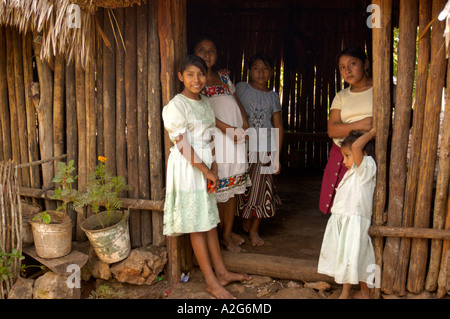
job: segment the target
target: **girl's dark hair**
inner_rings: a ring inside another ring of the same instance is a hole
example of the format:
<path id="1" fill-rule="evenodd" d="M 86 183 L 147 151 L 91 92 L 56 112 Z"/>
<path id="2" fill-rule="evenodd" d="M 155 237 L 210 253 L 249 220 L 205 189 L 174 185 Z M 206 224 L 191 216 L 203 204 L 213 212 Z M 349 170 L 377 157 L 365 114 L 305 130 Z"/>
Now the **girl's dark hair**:
<path id="1" fill-rule="evenodd" d="M 179 66 L 179 73 L 183 73 L 189 65 L 193 65 L 199 68 L 206 76 L 208 68 L 205 61 L 201 58 L 195 55 L 191 54 L 182 59 Z"/>
<path id="2" fill-rule="evenodd" d="M 345 146 L 351 148 L 352 144 L 360 137 L 366 133 L 363 131 L 358 131 L 352 130 L 347 137 L 345 137 L 343 141 L 341 143 L 341 148 Z M 375 145 L 374 140 L 370 140 L 364 147 L 363 149 L 363 153 L 364 153 L 375 158 Z"/>
<path id="3" fill-rule="evenodd" d="M 364 50 L 359 47 L 350 47 L 345 49 L 337 56 L 337 63 L 339 63 L 339 59 L 343 56 L 351 56 L 358 59 L 362 61 L 363 65 L 367 59 L 368 61 L 368 58 Z"/>
<path id="4" fill-rule="evenodd" d="M 257 60 L 261 60 L 266 66 L 271 68 L 272 70 L 273 68 L 273 62 L 271 58 L 267 55 L 263 53 L 257 53 L 250 58 L 248 64 L 248 68 L 250 69 Z"/>

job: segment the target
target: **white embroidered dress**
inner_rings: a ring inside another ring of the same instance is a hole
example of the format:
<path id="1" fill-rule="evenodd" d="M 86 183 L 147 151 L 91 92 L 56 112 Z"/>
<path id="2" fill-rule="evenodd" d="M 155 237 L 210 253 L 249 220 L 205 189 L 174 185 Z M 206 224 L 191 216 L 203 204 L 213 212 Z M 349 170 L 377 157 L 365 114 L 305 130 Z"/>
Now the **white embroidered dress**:
<path id="1" fill-rule="evenodd" d="M 346 172 L 336 191 L 335 201 L 331 211 L 332 215 L 328 221 L 323 240 L 318 265 L 318 272 L 333 277 L 337 283 L 357 284 L 361 281 L 372 285 L 375 278 L 375 255 L 371 239 L 368 233 L 371 221 L 376 174 L 376 164 L 372 156 L 365 156 L 359 167 L 354 164 L 352 168 Z"/>
<path id="2" fill-rule="evenodd" d="M 186 233 L 207 231 L 217 226 L 220 220 L 217 207 L 216 194 L 207 194 L 207 181 L 203 173 L 189 162 L 174 144 L 170 151 L 167 165 L 166 194 L 164 212 L 163 235 L 176 236 Z M 210 168 L 213 160 L 211 145 L 210 146 L 211 135 L 216 130 L 214 113 L 207 98 L 202 96 L 200 102 L 189 98 L 179 93 L 163 109 L 162 114 L 164 125 L 168 132 L 171 140 L 175 145 L 175 138 L 182 134 L 187 133 L 187 140 L 193 148 L 196 153 L 205 164 Z"/>

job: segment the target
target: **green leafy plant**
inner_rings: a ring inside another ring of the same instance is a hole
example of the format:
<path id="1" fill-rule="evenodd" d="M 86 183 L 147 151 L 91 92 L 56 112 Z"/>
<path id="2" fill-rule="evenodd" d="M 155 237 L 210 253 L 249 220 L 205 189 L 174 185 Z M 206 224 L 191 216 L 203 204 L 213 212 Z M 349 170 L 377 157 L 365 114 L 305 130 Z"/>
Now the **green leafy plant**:
<path id="1" fill-rule="evenodd" d="M 119 176 L 113 176 L 108 170 L 105 165 L 106 159 L 105 157 L 99 156 L 100 163 L 95 167 L 95 171 L 89 175 L 86 187 L 83 192 L 78 194 L 77 199 L 74 204 L 74 207 L 83 207 L 89 205 L 94 213 L 98 215 L 101 206 L 103 206 L 107 212 L 107 221 L 106 226 L 99 217 L 98 219 L 102 227 L 103 228 L 109 227 L 110 215 L 111 211 L 120 210 L 122 204 L 119 198 L 119 193 L 130 189 L 123 177 Z"/>
<path id="2" fill-rule="evenodd" d="M 11 253 L 10 253 L 0 250 L 0 283 L 9 280 L 9 278 L 14 277 L 13 269 L 14 263 L 16 259 L 19 261 L 24 259 L 25 258 L 21 253 L 21 251 L 16 249 L 12 249 Z"/>
<path id="3" fill-rule="evenodd" d="M 55 193 L 52 197 L 52 199 L 63 201 L 61 205 L 57 207 L 57 211 L 63 211 L 67 217 L 68 215 L 68 208 L 70 204 L 76 200 L 78 191 L 72 187 L 73 184 L 77 178 L 77 176 L 72 176 L 75 169 L 73 159 L 67 163 L 62 162 L 58 162 L 57 167 L 57 172 L 52 181 L 59 185 L 55 189 Z M 39 220 L 48 225 L 51 221 L 51 216 L 45 211 L 36 215 L 32 220 Z"/>

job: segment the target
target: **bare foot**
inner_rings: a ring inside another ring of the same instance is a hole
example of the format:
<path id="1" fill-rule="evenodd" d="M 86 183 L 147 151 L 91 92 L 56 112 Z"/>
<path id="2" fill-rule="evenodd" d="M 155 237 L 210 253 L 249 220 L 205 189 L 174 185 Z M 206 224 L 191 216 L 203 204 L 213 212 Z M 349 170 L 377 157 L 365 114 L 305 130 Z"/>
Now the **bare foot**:
<path id="1" fill-rule="evenodd" d="M 243 230 L 246 232 L 249 232 L 252 222 L 252 220 L 250 219 L 244 219 L 242 223 Z"/>
<path id="2" fill-rule="evenodd" d="M 241 251 L 241 248 L 232 240 L 231 236 L 227 238 L 224 236 L 221 241 L 222 245 L 224 245 L 228 251 L 237 253 Z"/>
<path id="3" fill-rule="evenodd" d="M 207 285 L 204 289 L 218 299 L 236 299 L 235 297 L 222 286 L 218 283 L 217 284 L 211 285 Z"/>
<path id="4" fill-rule="evenodd" d="M 248 235 L 252 244 L 252 246 L 263 246 L 264 244 L 264 240 L 260 237 L 258 233 L 252 233 Z"/>
<path id="5" fill-rule="evenodd" d="M 231 235 L 231 237 L 234 243 L 239 246 L 245 243 L 245 242 L 244 238 L 237 234 L 232 232 Z"/>
<path id="6" fill-rule="evenodd" d="M 231 272 L 227 272 L 223 274 L 218 274 L 216 275 L 219 282 L 222 286 L 225 286 L 232 282 L 239 281 L 248 281 L 252 280 L 252 277 L 246 274 L 243 274 Z"/>
<path id="7" fill-rule="evenodd" d="M 361 290 L 357 292 L 352 296 L 352 298 L 357 299 L 370 299 L 370 295 L 369 292 L 366 292 Z"/>

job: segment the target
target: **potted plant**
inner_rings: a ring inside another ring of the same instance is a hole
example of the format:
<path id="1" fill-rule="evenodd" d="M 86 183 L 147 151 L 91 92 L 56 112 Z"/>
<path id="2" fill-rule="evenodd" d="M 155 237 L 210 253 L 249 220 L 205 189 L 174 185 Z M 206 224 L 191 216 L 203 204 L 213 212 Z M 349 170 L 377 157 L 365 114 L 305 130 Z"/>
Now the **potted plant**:
<path id="1" fill-rule="evenodd" d="M 113 176 L 106 167 L 105 163 L 107 159 L 102 156 L 98 156 L 99 163 L 88 177 L 87 184 L 83 192 L 79 193 L 74 204 L 76 208 L 90 206 L 94 214 L 83 221 L 80 226 L 87 236 L 101 261 L 108 263 L 112 263 L 117 262 L 126 258 L 130 252 L 131 248 L 128 223 L 129 212 L 120 210 L 122 204 L 119 198 L 119 193 L 130 189 L 123 177 L 119 176 Z M 104 210 L 99 209 L 104 206 Z"/>
<path id="2" fill-rule="evenodd" d="M 57 172 L 52 181 L 58 185 L 51 199 L 61 200 L 62 204 L 54 211 L 49 210 L 36 214 L 30 223 L 32 227 L 33 238 L 37 255 L 42 258 L 56 258 L 64 256 L 71 252 L 72 232 L 73 223 L 68 214 L 68 208 L 70 203 L 74 201 L 77 195 L 77 191 L 72 186 L 77 177 L 72 176 L 74 170 L 73 159 L 67 164 L 61 161 L 57 165 Z"/>

